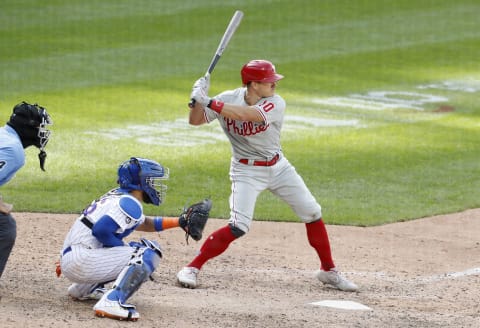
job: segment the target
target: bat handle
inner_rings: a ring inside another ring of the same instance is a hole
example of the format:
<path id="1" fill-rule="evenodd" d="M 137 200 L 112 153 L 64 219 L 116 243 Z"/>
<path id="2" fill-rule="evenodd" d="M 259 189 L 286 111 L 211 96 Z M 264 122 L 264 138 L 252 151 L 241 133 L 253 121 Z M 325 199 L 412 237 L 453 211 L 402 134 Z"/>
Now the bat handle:
<path id="1" fill-rule="evenodd" d="M 191 109 L 192 108 L 194 107 L 196 102 L 195 99 L 192 98 L 189 103 L 188 105 Z M 207 80 L 210 76 L 210 72 L 211 73 L 210 69 L 213 70 L 213 67 L 209 68 L 209 69 L 204 76 Z"/>

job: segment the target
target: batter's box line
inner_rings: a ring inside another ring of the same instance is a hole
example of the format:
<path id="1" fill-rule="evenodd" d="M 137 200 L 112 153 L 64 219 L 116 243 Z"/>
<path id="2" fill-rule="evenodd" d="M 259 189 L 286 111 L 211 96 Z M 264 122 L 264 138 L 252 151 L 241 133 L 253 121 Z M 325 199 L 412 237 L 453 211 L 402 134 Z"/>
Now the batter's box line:
<path id="1" fill-rule="evenodd" d="M 458 272 L 451 272 L 442 274 L 438 274 L 429 276 L 417 277 L 409 279 L 400 278 L 392 273 L 380 272 L 362 272 L 358 271 L 350 272 L 344 272 L 345 274 L 366 277 L 372 277 L 383 280 L 388 281 L 397 281 L 401 279 L 403 282 L 416 283 L 423 283 L 457 279 L 470 276 L 480 275 L 480 267 L 478 268 L 473 268 Z"/>
<path id="2" fill-rule="evenodd" d="M 398 274 L 380 271 L 375 272 L 359 271 L 341 271 L 342 275 L 349 277 L 354 276 L 379 279 L 388 282 L 396 282 L 401 281 L 404 283 L 416 284 L 421 283 L 436 282 L 446 280 L 458 279 L 469 276 L 480 275 L 480 267 L 478 268 L 473 268 L 458 272 L 452 272 L 441 274 L 411 278 L 399 277 Z M 295 274 L 299 276 L 310 277 L 315 274 L 316 270 L 308 270 L 289 268 L 282 268 L 258 269 L 252 270 L 258 274 L 268 274 L 281 277 L 282 275 L 289 274 Z M 226 273 L 245 272 L 245 269 L 218 269 L 215 271 Z M 411 273 L 405 272 L 405 276 Z"/>
<path id="3" fill-rule="evenodd" d="M 466 277 L 469 276 L 480 275 L 480 266 L 479 268 L 475 268 L 469 269 L 459 272 L 454 272 L 436 275 L 434 275 L 427 277 L 421 277 L 417 279 L 421 282 L 432 282 L 445 280 L 449 280 Z"/>

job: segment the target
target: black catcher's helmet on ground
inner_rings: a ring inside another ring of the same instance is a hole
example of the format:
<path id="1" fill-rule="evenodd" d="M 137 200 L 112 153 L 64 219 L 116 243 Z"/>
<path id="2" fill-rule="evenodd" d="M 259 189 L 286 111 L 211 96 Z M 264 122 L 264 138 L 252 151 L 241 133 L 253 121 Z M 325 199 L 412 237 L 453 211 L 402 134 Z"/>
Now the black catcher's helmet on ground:
<path id="1" fill-rule="evenodd" d="M 44 149 L 48 142 L 51 132 L 46 126 L 53 124 L 53 123 L 46 109 L 36 104 L 31 104 L 24 102 L 18 104 L 13 108 L 13 112 L 7 124 L 15 130 L 20 137 L 23 147 L 26 148 L 33 145 L 41 150 L 39 156 L 41 169 L 44 170 L 44 164 L 46 157 Z"/>

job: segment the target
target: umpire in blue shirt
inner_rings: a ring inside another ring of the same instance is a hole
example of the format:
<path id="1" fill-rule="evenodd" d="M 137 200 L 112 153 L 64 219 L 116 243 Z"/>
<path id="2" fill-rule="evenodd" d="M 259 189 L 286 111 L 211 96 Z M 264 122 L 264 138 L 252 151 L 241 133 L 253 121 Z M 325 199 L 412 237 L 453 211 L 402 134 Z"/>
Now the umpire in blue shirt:
<path id="1" fill-rule="evenodd" d="M 44 149 L 49 139 L 51 131 L 46 128 L 53 123 L 46 109 L 36 104 L 31 104 L 23 102 L 14 107 L 12 115 L 6 125 L 0 128 L 0 186 L 2 186 L 14 177 L 15 173 L 25 164 L 25 153 L 24 149 L 32 145 L 40 149 L 39 153 L 40 167 L 43 171 L 46 155 Z M 4 202 L 0 194 L 0 278 L 15 242 L 16 236 L 16 223 L 11 214 L 12 205 Z"/>

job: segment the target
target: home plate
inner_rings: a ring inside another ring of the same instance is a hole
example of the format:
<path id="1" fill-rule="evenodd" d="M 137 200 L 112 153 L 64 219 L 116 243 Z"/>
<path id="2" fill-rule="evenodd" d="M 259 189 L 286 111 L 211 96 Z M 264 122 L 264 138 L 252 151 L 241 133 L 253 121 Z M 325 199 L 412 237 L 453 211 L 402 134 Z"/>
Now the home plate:
<path id="1" fill-rule="evenodd" d="M 316 306 L 321 306 L 335 308 L 349 310 L 370 310 L 372 309 L 360 303 L 355 302 L 351 301 L 329 300 L 322 300 L 324 301 L 320 301 L 309 303 L 310 304 Z"/>

